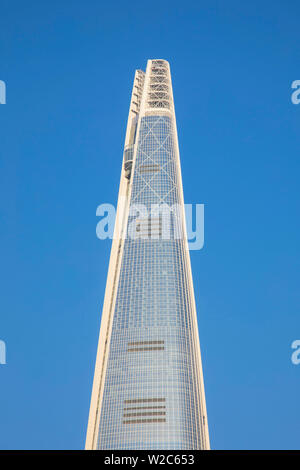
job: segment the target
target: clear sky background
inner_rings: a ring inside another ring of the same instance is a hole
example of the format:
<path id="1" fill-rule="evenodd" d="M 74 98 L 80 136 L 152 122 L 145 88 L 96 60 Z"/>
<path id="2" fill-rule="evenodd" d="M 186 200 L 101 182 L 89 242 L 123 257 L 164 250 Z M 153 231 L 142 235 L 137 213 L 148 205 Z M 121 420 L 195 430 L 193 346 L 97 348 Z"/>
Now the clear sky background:
<path id="1" fill-rule="evenodd" d="M 2 0 L 0 6 L 0 78 L 7 84 L 7 104 L 0 106 L 0 149 L 1 293 L 0 338 L 7 344 L 7 365 L 0 365 L 0 449 L 78 449 L 84 446 L 97 344 L 111 242 L 96 239 L 96 206 L 107 201 L 116 205 L 130 95 L 135 68 L 145 69 L 147 58 L 161 58 L 170 61 L 181 155 L 185 203 L 205 203 L 205 247 L 191 253 L 205 379 L 211 446 L 216 449 L 300 449 L 300 367 L 291 363 L 291 341 L 300 339 L 299 250 L 299 189 L 300 107 L 291 103 L 291 82 L 300 78 L 300 6 L 298 1 L 190 1 L 128 1 L 104 2 L 93 0 L 26 1 Z"/>

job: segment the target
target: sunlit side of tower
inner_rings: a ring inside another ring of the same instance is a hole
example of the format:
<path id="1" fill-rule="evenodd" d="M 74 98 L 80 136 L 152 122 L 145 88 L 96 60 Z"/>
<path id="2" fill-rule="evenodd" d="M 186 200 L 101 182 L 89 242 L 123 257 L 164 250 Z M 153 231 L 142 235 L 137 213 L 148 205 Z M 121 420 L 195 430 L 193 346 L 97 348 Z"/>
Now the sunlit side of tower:
<path id="1" fill-rule="evenodd" d="M 117 212 L 117 219 L 112 247 L 102 317 L 86 441 L 86 449 L 209 449 L 209 438 L 196 312 L 183 206 L 183 194 L 175 115 L 169 63 L 163 60 L 148 60 L 146 73 L 138 69 L 135 74 L 126 134 Z M 161 217 L 148 216 L 154 204 L 171 206 L 178 205 L 181 209 L 181 237 L 162 237 Z M 146 208 L 146 213 L 133 214 L 130 209 L 134 205 Z M 131 237 L 132 226 L 139 236 Z"/>

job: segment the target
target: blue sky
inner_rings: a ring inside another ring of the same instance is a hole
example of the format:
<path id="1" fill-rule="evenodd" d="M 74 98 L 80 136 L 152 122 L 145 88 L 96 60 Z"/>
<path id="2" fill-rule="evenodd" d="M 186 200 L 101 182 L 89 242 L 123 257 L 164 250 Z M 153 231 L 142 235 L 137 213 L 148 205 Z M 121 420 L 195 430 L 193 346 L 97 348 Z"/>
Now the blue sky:
<path id="1" fill-rule="evenodd" d="M 205 203 L 205 244 L 203 249 L 191 253 L 204 370 L 211 444 L 215 449 L 299 449 L 299 415 L 300 367 L 291 363 L 291 342 L 300 338 L 299 251 L 299 189 L 300 107 L 291 103 L 291 83 L 299 78 L 300 7 L 297 1 L 156 1 L 107 2 L 54 0 L 50 2 L 2 0 L 0 15 L 0 78 L 7 84 L 7 104 L 0 106 L 0 145 L 1 295 L 0 338 L 7 344 L 7 365 L 0 365 L 0 449 L 79 449 L 84 445 L 95 358 L 111 241 L 96 239 L 96 207 L 103 202 L 116 203 L 129 102 L 135 68 L 145 68 L 147 58 L 162 58 L 170 61 L 173 83 L 186 203 Z"/>

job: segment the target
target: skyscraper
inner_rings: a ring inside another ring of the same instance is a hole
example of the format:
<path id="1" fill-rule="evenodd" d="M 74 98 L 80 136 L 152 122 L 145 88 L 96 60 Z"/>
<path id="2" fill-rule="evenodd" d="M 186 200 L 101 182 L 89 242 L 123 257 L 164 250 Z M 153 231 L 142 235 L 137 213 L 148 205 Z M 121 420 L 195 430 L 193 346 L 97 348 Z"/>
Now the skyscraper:
<path id="1" fill-rule="evenodd" d="M 101 324 L 86 443 L 86 449 L 209 449 L 209 440 L 197 320 L 183 206 L 183 193 L 171 78 L 169 64 L 163 60 L 148 60 L 146 72 L 137 69 L 135 74 L 127 127 L 119 193 L 116 223 L 111 253 Z M 170 208 L 169 229 L 165 231 L 162 208 Z"/>

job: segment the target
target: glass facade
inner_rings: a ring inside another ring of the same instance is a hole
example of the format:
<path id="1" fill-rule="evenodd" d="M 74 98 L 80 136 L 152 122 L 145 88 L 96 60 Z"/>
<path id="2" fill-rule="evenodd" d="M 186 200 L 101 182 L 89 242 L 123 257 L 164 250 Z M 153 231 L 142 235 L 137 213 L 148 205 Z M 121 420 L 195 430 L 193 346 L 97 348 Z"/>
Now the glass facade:
<path id="1" fill-rule="evenodd" d="M 159 215 L 149 217 L 155 203 L 171 208 L 179 204 L 182 208 L 181 178 L 178 155 L 175 115 L 172 109 L 172 94 L 167 92 L 171 87 L 168 67 L 164 61 L 149 61 L 147 89 L 143 91 L 144 106 L 153 111 L 141 113 L 134 141 L 125 149 L 124 164 L 132 160 L 132 170 L 126 174 L 130 207 L 143 205 L 147 213 L 129 214 L 125 221 L 127 233 L 122 245 L 117 283 L 106 352 L 106 367 L 103 373 L 101 403 L 98 409 L 99 417 L 95 421 L 97 439 L 93 448 L 104 449 L 207 449 L 208 437 L 205 424 L 206 414 L 201 381 L 202 374 L 201 365 L 197 351 L 199 339 L 195 322 L 192 281 L 189 272 L 189 256 L 184 238 L 173 236 L 182 222 L 170 212 L 171 236 L 163 237 L 162 220 Z M 167 88 L 156 98 L 153 94 L 157 76 L 163 79 L 159 84 Z M 169 111 L 155 113 L 154 108 L 165 108 Z"/>

